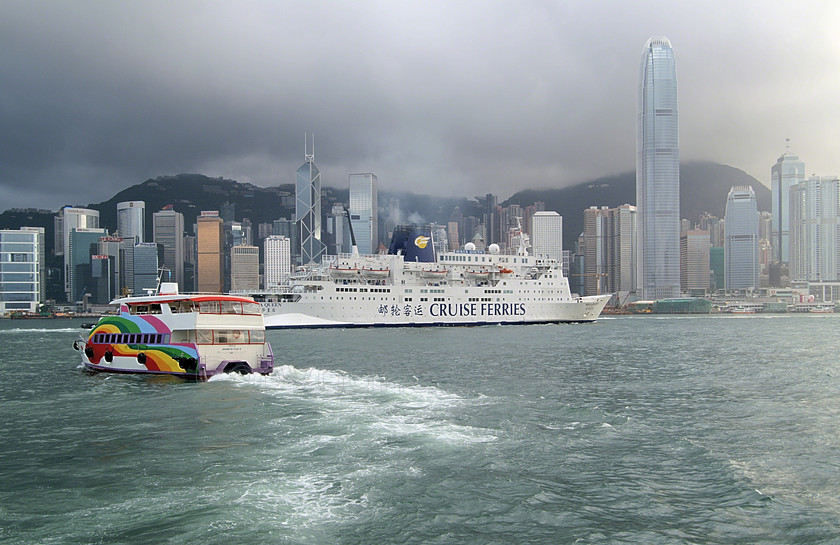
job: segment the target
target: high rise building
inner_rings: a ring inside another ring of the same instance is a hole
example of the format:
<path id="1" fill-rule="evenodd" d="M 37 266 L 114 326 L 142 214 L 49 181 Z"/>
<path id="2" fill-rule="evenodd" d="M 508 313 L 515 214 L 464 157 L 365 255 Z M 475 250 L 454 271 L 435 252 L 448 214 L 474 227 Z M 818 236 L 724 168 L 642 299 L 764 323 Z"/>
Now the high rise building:
<path id="1" fill-rule="evenodd" d="M 684 291 L 703 289 L 707 292 L 710 290 L 710 253 L 711 245 L 709 232 L 705 230 L 687 230 L 682 233 L 680 238 L 681 254 L 681 286 Z"/>
<path id="2" fill-rule="evenodd" d="M 636 186 L 638 270 L 637 279 L 639 290 L 643 299 L 660 299 L 680 296 L 679 236 L 680 232 L 679 209 L 679 158 L 677 84 L 674 54 L 668 39 L 664 37 L 651 37 L 646 44 L 641 58 L 638 97 Z"/>
<path id="3" fill-rule="evenodd" d="M 840 180 L 835 176 L 812 176 L 803 182 L 792 186 L 790 198 L 790 278 L 794 281 L 831 282 L 840 280 Z"/>
<path id="4" fill-rule="evenodd" d="M 134 289 L 134 295 L 146 295 L 151 290 L 155 290 L 158 284 L 159 272 L 159 265 L 163 259 L 164 249 L 162 245 L 154 243 L 138 243 L 134 245 L 133 259 Z"/>
<path id="5" fill-rule="evenodd" d="M 532 255 L 556 260 L 562 262 L 562 217 L 556 211 L 537 211 L 531 217 L 530 233 L 532 248 Z"/>
<path id="6" fill-rule="evenodd" d="M 259 248 L 255 246 L 245 245 L 244 244 L 231 248 L 231 291 L 236 292 L 251 292 L 258 291 L 260 287 L 259 262 Z"/>
<path id="7" fill-rule="evenodd" d="M 95 301 L 97 303 L 103 299 L 108 298 L 107 304 L 115 298 L 121 295 L 122 277 L 124 273 L 122 265 L 121 252 L 123 245 L 123 241 L 122 237 L 108 236 L 99 238 L 98 249 L 98 255 L 100 259 L 105 258 L 109 260 L 107 266 L 110 277 L 106 285 L 104 282 L 98 285 L 99 293 L 99 300 Z M 100 267 L 99 272 L 101 274 L 106 264 L 99 264 Z M 107 297 L 102 290 L 103 287 L 107 287 L 108 291 Z"/>
<path id="8" fill-rule="evenodd" d="M 731 189 L 728 195 L 724 220 L 725 224 L 724 257 L 724 281 L 726 290 L 747 290 L 759 288 L 759 239 L 758 212 L 755 194 L 751 186 L 738 186 Z"/>
<path id="9" fill-rule="evenodd" d="M 197 291 L 207 293 L 221 293 L 224 285 L 223 273 L 224 269 L 224 241 L 223 222 L 217 211 L 203 211 L 197 219 L 196 250 L 197 263 L 196 284 Z"/>
<path id="10" fill-rule="evenodd" d="M 581 251 L 583 258 L 583 270 L 579 274 L 583 275 L 583 292 L 588 295 L 611 293 L 616 294 L 620 302 L 630 293 L 636 290 L 636 207 L 626 204 L 616 208 L 600 207 L 591 207 L 584 211 L 584 228 Z"/>
<path id="11" fill-rule="evenodd" d="M 43 228 L 25 227 L 18 230 L 0 230 L 0 316 L 15 312 L 36 312 L 40 303 L 45 300 L 45 237 Z"/>
<path id="12" fill-rule="evenodd" d="M 269 290 L 274 289 L 287 281 L 291 273 L 291 254 L 290 239 L 286 237 L 278 235 L 271 235 L 265 239 L 265 262 L 264 267 L 265 289 Z"/>
<path id="13" fill-rule="evenodd" d="M 71 275 L 71 263 L 69 250 L 71 233 L 74 229 L 83 228 L 87 229 L 90 228 L 94 229 L 99 228 L 99 211 L 89 209 L 69 207 L 64 207 L 61 213 L 62 218 L 61 225 L 61 235 L 63 239 L 62 248 L 62 253 L 64 257 L 64 269 L 63 274 L 65 295 L 68 301 L 72 301 L 70 281 Z"/>
<path id="14" fill-rule="evenodd" d="M 313 137 L 313 149 L 311 154 L 305 148 L 305 163 L 296 171 L 296 197 L 295 206 L 296 214 L 295 219 L 298 223 L 300 229 L 301 257 L 301 264 L 319 263 L 325 252 L 325 246 L 321 240 L 321 180 L 320 173 L 314 161 L 314 135 Z"/>
<path id="15" fill-rule="evenodd" d="M 607 293 L 606 280 L 608 274 L 608 266 L 609 252 L 607 247 L 609 238 L 609 215 L 607 206 L 600 207 L 592 206 L 584 211 L 584 224 L 582 253 L 584 258 L 583 279 L 584 292 L 587 296 Z"/>
<path id="16" fill-rule="evenodd" d="M 378 229 L 378 198 L 377 177 L 372 173 L 349 174 L 349 205 L 350 216 L 358 248 L 360 254 L 372 254 L 377 252 L 379 244 Z"/>
<path id="17" fill-rule="evenodd" d="M 771 239 L 774 261 L 789 263 L 790 259 L 790 197 L 791 187 L 805 181 L 805 166 L 798 156 L 792 154 L 787 149 L 784 154 L 778 158 L 777 162 L 771 167 L 771 212 L 772 216 Z"/>
<path id="18" fill-rule="evenodd" d="M 180 292 L 187 291 L 184 279 L 185 248 L 184 241 L 184 215 L 174 210 L 171 205 L 153 214 L 153 238 L 154 242 L 162 245 L 164 249 L 163 259 L 161 265 L 167 269 L 172 275 L 165 277 L 163 281 L 178 282 Z"/>
<path id="19" fill-rule="evenodd" d="M 117 216 L 118 232 L 119 236 L 126 240 L 132 239 L 135 244 L 145 242 L 145 229 L 146 225 L 145 218 L 145 201 L 126 201 L 117 204 Z"/>
<path id="20" fill-rule="evenodd" d="M 460 248 L 459 224 L 455 221 L 449 221 L 447 224 L 447 229 L 448 245 L 451 250 L 456 250 Z"/>
<path id="21" fill-rule="evenodd" d="M 90 278 L 91 270 L 91 256 L 98 254 L 98 245 L 100 238 L 108 235 L 107 230 L 100 228 L 75 228 L 70 231 L 69 249 L 66 258 L 69 258 L 69 282 L 68 303 L 83 300 L 85 294 L 90 292 L 93 288 Z"/>

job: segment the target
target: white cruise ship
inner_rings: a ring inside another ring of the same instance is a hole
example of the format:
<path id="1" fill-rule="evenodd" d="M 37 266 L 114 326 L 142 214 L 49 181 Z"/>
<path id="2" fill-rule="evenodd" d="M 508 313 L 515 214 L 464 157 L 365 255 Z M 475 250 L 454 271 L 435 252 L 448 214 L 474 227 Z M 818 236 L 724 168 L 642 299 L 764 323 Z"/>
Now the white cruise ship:
<path id="1" fill-rule="evenodd" d="M 405 229 L 400 236 L 395 235 L 389 254 L 374 255 L 344 254 L 326 257 L 320 265 L 292 278 L 282 290 L 252 294 L 263 310 L 265 328 L 409 326 L 507 324 L 534 324 L 595 321 L 610 298 L 610 294 L 584 297 L 573 296 L 559 262 L 527 255 L 527 235 L 520 234 L 519 251 L 514 255 L 499 253 L 498 246 L 492 244 L 486 252 L 476 251 L 470 242 L 464 250 L 435 254 L 430 232 Z"/>

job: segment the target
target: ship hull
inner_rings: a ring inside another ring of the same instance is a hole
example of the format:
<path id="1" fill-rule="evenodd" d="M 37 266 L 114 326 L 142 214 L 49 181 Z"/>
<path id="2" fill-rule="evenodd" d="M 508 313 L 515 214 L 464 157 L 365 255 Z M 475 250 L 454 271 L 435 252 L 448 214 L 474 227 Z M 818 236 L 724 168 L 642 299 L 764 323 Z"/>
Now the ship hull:
<path id="1" fill-rule="evenodd" d="M 546 324 L 559 323 L 583 323 L 596 321 L 609 299 L 609 295 L 583 297 L 574 302 L 552 303 L 495 302 L 491 303 L 461 302 L 436 303 L 419 305 L 405 304 L 382 304 L 374 302 L 356 302 L 352 304 L 330 303 L 263 303 L 265 327 L 271 329 L 350 327 L 415 327 Z"/>

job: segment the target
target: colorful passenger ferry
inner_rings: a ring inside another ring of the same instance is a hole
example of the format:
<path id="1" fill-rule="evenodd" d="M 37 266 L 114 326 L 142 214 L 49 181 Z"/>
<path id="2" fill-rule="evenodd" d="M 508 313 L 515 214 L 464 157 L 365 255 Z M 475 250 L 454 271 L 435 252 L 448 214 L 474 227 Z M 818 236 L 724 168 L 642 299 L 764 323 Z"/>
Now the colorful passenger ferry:
<path id="1" fill-rule="evenodd" d="M 119 314 L 102 316 L 91 330 L 89 336 L 74 342 L 74 348 L 82 352 L 82 362 L 86 368 L 95 371 L 126 373 L 168 374 L 202 380 L 221 373 L 259 374 L 268 375 L 273 371 L 274 358 L 270 344 L 266 341 L 265 328 L 260 306 L 250 297 L 208 294 L 178 294 L 177 283 L 160 283 L 157 293 L 145 296 L 118 298 L 111 303 L 119 306 Z"/>

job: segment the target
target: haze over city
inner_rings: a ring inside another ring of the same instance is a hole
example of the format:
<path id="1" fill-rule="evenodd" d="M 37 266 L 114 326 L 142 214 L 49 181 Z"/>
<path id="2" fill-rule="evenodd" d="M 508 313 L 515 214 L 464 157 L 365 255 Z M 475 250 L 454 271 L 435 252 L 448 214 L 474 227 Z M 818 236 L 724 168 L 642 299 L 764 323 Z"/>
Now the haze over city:
<path id="1" fill-rule="evenodd" d="M 126 187 L 160 175 L 194 172 L 267 186 L 291 182 L 304 157 L 304 132 L 316 133 L 315 155 L 326 186 L 346 186 L 349 172 L 376 172 L 383 190 L 466 196 L 494 192 L 505 198 L 518 189 L 558 187 L 635 169 L 635 132 L 638 71 L 642 47 L 650 35 L 667 35 L 677 55 L 681 160 L 710 160 L 736 166 L 768 185 L 770 167 L 785 150 L 785 137 L 812 173 L 837 175 L 837 136 L 830 119 L 839 112 L 840 39 L 832 27 L 840 12 L 836 3 L 814 2 L 799 6 L 781 2 L 628 3 L 618 2 L 417 3 L 367 2 L 114 3 L 110 2 L 42 3 L 12 1 L 0 7 L 0 210 L 15 207 L 50 208 L 101 201 Z"/>

